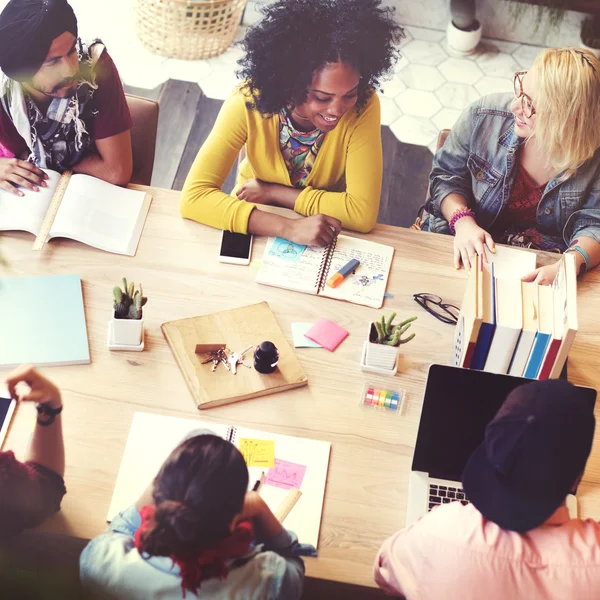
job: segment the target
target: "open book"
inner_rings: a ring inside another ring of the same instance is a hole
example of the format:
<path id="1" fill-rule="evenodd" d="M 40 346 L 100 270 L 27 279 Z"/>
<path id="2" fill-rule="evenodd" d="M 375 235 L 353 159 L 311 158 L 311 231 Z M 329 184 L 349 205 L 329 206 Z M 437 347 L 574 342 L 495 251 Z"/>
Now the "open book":
<path id="1" fill-rule="evenodd" d="M 339 235 L 333 243 L 324 248 L 299 245 L 281 238 L 269 238 L 262 259 L 256 279 L 259 283 L 292 290 L 342 300 L 375 308 L 382 306 L 394 251 L 393 247 L 343 235 Z M 354 258 L 361 263 L 336 289 L 326 285 L 327 279 Z"/>
<path id="2" fill-rule="evenodd" d="M 70 176 L 49 170 L 44 170 L 48 175 L 46 188 L 39 188 L 39 193 L 20 187 L 25 196 L 20 197 L 0 189 L 0 230 L 23 230 L 38 236 L 45 222 L 53 218 L 48 238 L 59 237 L 70 238 L 108 252 L 133 256 L 135 254 L 152 197 L 142 191 L 128 190 L 87 175 L 79 174 Z M 49 210 L 55 195 L 63 194 L 57 211 Z"/>
<path id="3" fill-rule="evenodd" d="M 135 412 L 133 418 L 107 517 L 108 521 L 138 500 L 172 450 L 185 439 L 194 435 L 209 433 L 219 436 L 235 444 L 240 450 L 249 465 L 249 490 L 264 472 L 264 482 L 259 489 L 260 495 L 275 514 L 285 501 L 291 488 L 299 489 L 301 495 L 284 520 L 284 526 L 297 534 L 299 541 L 317 547 L 331 444 L 327 442 L 264 432 L 194 419 L 186 419 L 155 414 Z"/>

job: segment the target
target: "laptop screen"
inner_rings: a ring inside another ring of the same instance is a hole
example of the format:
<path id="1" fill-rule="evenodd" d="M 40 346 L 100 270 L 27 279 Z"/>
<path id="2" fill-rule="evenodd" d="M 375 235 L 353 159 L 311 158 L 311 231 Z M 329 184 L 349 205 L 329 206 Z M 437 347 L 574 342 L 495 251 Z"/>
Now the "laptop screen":
<path id="1" fill-rule="evenodd" d="M 472 452 L 483 440 L 486 425 L 494 416 L 511 390 L 520 385 L 531 382 L 530 379 L 435 364 L 430 367 L 427 380 L 412 466 L 412 470 L 427 472 L 432 477 L 460 481 L 463 470 Z M 589 388 L 581 388 L 589 391 L 590 403 L 594 405 L 596 397 L 596 390 Z"/>

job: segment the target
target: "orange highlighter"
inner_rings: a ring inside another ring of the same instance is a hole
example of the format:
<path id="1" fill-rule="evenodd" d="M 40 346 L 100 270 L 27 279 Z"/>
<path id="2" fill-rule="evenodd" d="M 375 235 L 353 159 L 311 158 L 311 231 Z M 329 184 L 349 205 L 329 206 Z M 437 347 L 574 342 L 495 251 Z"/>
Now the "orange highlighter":
<path id="1" fill-rule="evenodd" d="M 339 286 L 349 274 L 353 271 L 360 265 L 360 261 L 357 259 L 352 259 L 341 268 L 325 282 L 330 287 L 335 288 Z"/>

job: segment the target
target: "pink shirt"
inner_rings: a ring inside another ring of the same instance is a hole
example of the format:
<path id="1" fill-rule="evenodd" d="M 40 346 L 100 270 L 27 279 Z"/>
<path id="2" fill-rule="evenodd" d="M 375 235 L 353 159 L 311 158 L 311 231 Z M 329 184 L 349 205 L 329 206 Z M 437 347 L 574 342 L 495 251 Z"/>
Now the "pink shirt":
<path id="1" fill-rule="evenodd" d="M 439 600 L 445 598 L 456 598 L 462 600 L 506 600 L 510 599 L 545 600 L 597 600 L 600 596 L 600 525 L 592 520 L 570 520 L 566 507 L 559 508 L 549 520 L 541 526 L 525 534 L 502 530 L 495 523 L 488 521 L 472 506 L 454 502 L 436 508 L 409 527 L 400 531 L 385 541 L 376 559 L 374 567 L 375 581 L 386 591 L 392 594 L 405 596 L 407 600 Z"/>

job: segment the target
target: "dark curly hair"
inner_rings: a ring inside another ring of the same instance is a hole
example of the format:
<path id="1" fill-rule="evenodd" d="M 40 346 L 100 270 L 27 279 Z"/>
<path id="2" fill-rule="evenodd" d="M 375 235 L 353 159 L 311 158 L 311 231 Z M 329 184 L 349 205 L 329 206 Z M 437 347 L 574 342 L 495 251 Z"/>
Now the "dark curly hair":
<path id="1" fill-rule="evenodd" d="M 262 8 L 264 18 L 255 26 L 250 28 L 240 44 L 245 51 L 245 56 L 237 62 L 241 67 L 237 75 L 245 80 L 243 87 L 254 99 L 248 105 L 265 115 L 277 113 L 285 106 L 303 104 L 314 72 L 326 63 L 348 62 L 356 68 L 361 77 L 358 89 L 357 109 L 362 108 L 381 78 L 388 72 L 399 57 L 397 46 L 404 35 L 403 28 L 394 20 L 394 9 L 380 6 L 382 0 L 279 0 Z"/>

